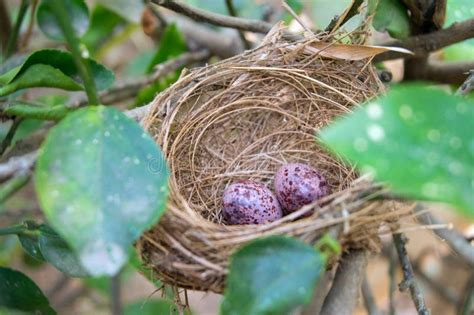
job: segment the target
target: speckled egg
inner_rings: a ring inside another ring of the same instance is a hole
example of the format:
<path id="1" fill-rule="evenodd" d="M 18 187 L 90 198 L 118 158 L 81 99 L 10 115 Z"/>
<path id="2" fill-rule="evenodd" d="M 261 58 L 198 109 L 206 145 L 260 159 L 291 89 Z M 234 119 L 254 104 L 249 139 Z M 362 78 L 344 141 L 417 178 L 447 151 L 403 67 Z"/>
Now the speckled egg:
<path id="1" fill-rule="evenodd" d="M 282 166 L 275 175 L 274 180 L 274 187 L 277 198 L 282 207 L 285 214 L 288 214 L 297 210 L 303 206 L 311 203 L 329 194 L 329 187 L 325 178 L 317 171 L 308 165 L 299 163 L 290 163 Z"/>
<path id="2" fill-rule="evenodd" d="M 261 224 L 274 221 L 282 217 L 282 210 L 275 195 L 263 184 L 253 181 L 247 180 L 231 184 L 225 190 L 223 196 L 223 213 L 225 221 L 229 224 Z"/>

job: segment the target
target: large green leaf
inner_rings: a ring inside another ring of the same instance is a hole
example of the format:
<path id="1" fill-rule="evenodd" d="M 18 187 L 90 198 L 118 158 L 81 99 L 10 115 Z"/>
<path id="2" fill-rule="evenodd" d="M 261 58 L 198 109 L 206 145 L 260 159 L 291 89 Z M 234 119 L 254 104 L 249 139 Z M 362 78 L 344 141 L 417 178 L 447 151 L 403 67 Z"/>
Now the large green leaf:
<path id="1" fill-rule="evenodd" d="M 56 313 L 50 306 L 48 301 L 44 295 L 34 282 L 22 273 L 8 268 L 0 267 L 0 308 L 3 307 L 12 311 L 26 312 L 32 314 L 51 315 Z"/>
<path id="2" fill-rule="evenodd" d="M 140 300 L 127 305 L 124 308 L 124 315 L 155 315 L 159 314 L 168 315 L 176 315 L 180 314 L 176 305 L 174 305 L 171 301 L 167 300 L 162 300 L 147 299 L 143 300 Z"/>
<path id="3" fill-rule="evenodd" d="M 52 3 L 48 0 L 42 0 L 42 1 L 37 10 L 37 18 L 38 24 L 42 32 L 51 39 L 58 40 L 63 40 L 64 38 L 61 28 L 51 8 Z M 86 3 L 82 0 L 63 0 L 68 14 L 68 18 L 77 35 L 80 36 L 87 31 L 89 24 L 89 12 Z"/>
<path id="4" fill-rule="evenodd" d="M 45 49 L 34 52 L 24 61 L 22 65 L 11 70 L 0 77 L 0 83 L 9 84 L 15 83 L 29 68 L 38 64 L 51 66 L 58 71 L 69 77 L 68 80 L 72 79 L 81 84 L 82 82 L 78 70 L 71 54 L 68 52 L 52 49 Z M 115 78 L 113 72 L 108 69 L 104 66 L 91 59 L 88 60 L 97 90 L 102 90 L 107 88 L 113 83 Z M 34 76 L 30 75 L 29 80 L 35 80 Z M 57 84 L 60 89 L 60 80 Z"/>
<path id="5" fill-rule="evenodd" d="M 381 31 L 387 31 L 392 37 L 397 38 L 407 38 L 410 34 L 410 29 L 409 18 L 407 10 L 403 4 L 401 0 L 371 0 L 370 6 L 374 6 L 375 10 L 375 15 L 373 21 L 373 26 L 376 30 Z"/>
<path id="6" fill-rule="evenodd" d="M 474 117 L 474 102 L 444 93 L 443 91 L 418 85 L 400 85 L 392 88 L 388 95 L 372 101 L 363 108 L 359 109 L 324 129 L 320 135 L 322 141 L 333 151 L 350 161 L 356 163 L 360 170 L 369 170 L 374 173 L 376 180 L 388 182 L 394 193 L 417 199 L 446 202 L 455 206 L 469 216 L 474 217 L 474 143 L 473 135 Z"/>
<path id="7" fill-rule="evenodd" d="M 159 218 L 164 210 L 167 194 L 168 169 L 161 152 L 152 139 L 140 126 L 116 109 L 98 106 L 91 108 L 81 109 L 70 114 L 50 131 L 43 145 L 37 162 L 36 179 L 35 183 L 41 206 L 53 228 L 66 240 L 77 253 L 83 266 L 91 275 L 114 275 L 128 259 L 128 248 L 140 235 L 143 231 L 152 226 Z"/>
<path id="8" fill-rule="evenodd" d="M 4 96 L 25 88 L 40 87 L 47 87 L 56 88 L 73 91 L 77 91 L 82 90 L 82 86 L 62 72 L 48 65 L 40 64 L 34 64 L 26 69 L 26 70 L 17 76 L 12 82 L 0 87 L 0 96 Z"/>
<path id="9" fill-rule="evenodd" d="M 251 314 L 255 315 L 264 314 L 287 314 L 296 307 L 309 302 L 314 288 L 325 265 L 325 258 L 319 251 L 295 239 L 279 236 L 260 239 L 250 243 L 235 253 L 232 257 L 225 295 L 221 308 L 221 314 L 244 315 Z"/>

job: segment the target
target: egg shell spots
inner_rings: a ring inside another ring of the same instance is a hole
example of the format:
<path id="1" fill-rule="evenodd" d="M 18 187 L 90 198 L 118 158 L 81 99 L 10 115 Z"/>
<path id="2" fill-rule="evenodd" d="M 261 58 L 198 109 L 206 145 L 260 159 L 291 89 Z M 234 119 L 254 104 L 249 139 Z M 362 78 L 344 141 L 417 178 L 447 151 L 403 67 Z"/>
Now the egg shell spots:
<path id="1" fill-rule="evenodd" d="M 253 181 L 247 180 L 231 184 L 225 190 L 223 196 L 223 213 L 225 221 L 229 224 L 237 224 L 241 225 L 246 224 L 261 224 L 275 221 L 282 217 L 282 210 L 275 195 L 263 184 Z"/>
<path id="2" fill-rule="evenodd" d="M 329 187 L 325 178 L 317 171 L 308 165 L 299 163 L 290 163 L 282 166 L 275 175 L 274 182 L 275 191 L 277 198 L 283 209 L 285 215 L 298 210 L 303 206 L 311 203 L 329 194 Z"/>

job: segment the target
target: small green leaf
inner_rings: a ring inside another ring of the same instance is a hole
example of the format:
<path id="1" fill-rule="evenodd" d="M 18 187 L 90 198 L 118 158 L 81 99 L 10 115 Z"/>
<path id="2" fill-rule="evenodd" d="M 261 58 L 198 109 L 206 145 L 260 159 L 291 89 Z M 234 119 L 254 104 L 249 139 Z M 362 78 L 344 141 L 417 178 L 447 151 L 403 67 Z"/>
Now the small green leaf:
<path id="1" fill-rule="evenodd" d="M 172 23 L 166 27 L 163 34 L 157 51 L 153 58 L 148 67 L 148 73 L 152 72 L 155 65 L 162 63 L 174 57 L 178 56 L 187 50 L 186 42 L 182 33 L 177 28 L 176 24 Z"/>
<path id="2" fill-rule="evenodd" d="M 36 166 L 36 188 L 42 208 L 52 226 L 71 246 L 78 255 L 82 264 L 92 276 L 115 275 L 128 259 L 128 248 L 143 232 L 157 221 L 164 211 L 168 190 L 167 186 L 168 168 L 161 152 L 153 140 L 140 126 L 116 109 L 97 106 L 78 110 L 68 115 L 55 127 L 49 133 L 42 147 Z"/>
<path id="3" fill-rule="evenodd" d="M 26 117 L 38 119 L 43 120 L 59 120 L 63 118 L 68 113 L 74 110 L 63 105 L 57 105 L 49 107 L 36 106 L 26 103 L 19 102 L 15 102 L 14 104 L 8 106 L 4 108 L 4 113 L 9 115 L 21 117 Z"/>
<path id="4" fill-rule="evenodd" d="M 387 31 L 392 37 L 401 39 L 402 38 L 407 38 L 410 34 L 410 29 L 409 18 L 407 10 L 401 1 L 397 0 L 378 0 L 378 4 L 375 9 L 375 15 L 373 21 L 373 26 L 376 30 L 381 31 Z"/>
<path id="5" fill-rule="evenodd" d="M 373 172 L 376 180 L 387 182 L 395 194 L 417 199 L 445 202 L 452 204 L 470 217 L 474 217 L 474 143 L 473 139 L 474 113 L 474 101 L 446 94 L 443 91 L 418 85 L 399 85 L 392 88 L 388 95 L 369 102 L 366 107 L 358 109 L 356 111 L 322 130 L 319 137 L 331 150 L 357 165 L 360 170 L 367 170 Z"/>
<path id="6" fill-rule="evenodd" d="M 314 288 L 325 265 L 325 258 L 315 249 L 295 239 L 281 236 L 275 236 L 256 240 L 245 246 L 233 255 L 231 262 L 225 295 L 221 308 L 221 313 L 228 315 L 251 314 L 255 315 L 264 314 L 288 314 L 296 307 L 310 301 Z"/>
<path id="7" fill-rule="evenodd" d="M 23 72 L 10 83 L 4 86 L 0 87 L 0 96 L 4 96 L 25 88 L 40 87 L 47 87 L 56 88 L 73 91 L 77 91 L 82 90 L 82 86 L 60 71 L 48 65 L 40 64 L 36 64 L 31 66 Z"/>
<path id="8" fill-rule="evenodd" d="M 62 272 L 72 277 L 87 277 L 88 273 L 84 269 L 80 263 L 76 255 L 65 241 L 54 231 L 49 226 L 44 225 L 40 228 L 39 243 L 39 247 L 44 259 L 50 263 Z"/>
<path id="9" fill-rule="evenodd" d="M 145 300 L 140 300 L 127 305 L 124 308 L 124 315 L 154 315 L 159 314 L 176 315 L 180 314 L 177 306 L 168 300 L 144 299 Z"/>
<path id="10" fill-rule="evenodd" d="M 26 232 L 28 233 L 24 233 L 18 234 L 18 237 L 21 244 L 26 253 L 27 253 L 32 257 L 40 261 L 44 261 L 45 260 L 41 252 L 38 241 L 39 237 L 39 233 L 33 232 Z"/>
<path id="11" fill-rule="evenodd" d="M 68 52 L 52 49 L 45 49 L 34 52 L 26 59 L 22 65 L 11 70 L 0 77 L 0 82 L 5 82 L 5 84 L 13 83 L 25 72 L 31 67 L 38 64 L 51 66 L 82 85 L 82 82 L 78 70 L 71 54 Z M 91 59 L 88 60 L 91 70 L 91 72 L 98 90 L 102 90 L 107 88 L 113 83 L 115 78 L 113 72 L 108 69 L 104 66 Z M 32 80 L 35 78 L 29 78 Z"/>
<path id="12" fill-rule="evenodd" d="M 50 6 L 52 5 L 49 0 L 42 0 L 42 1 L 37 10 L 37 18 L 38 24 L 42 32 L 51 39 L 58 40 L 65 40 L 60 26 Z M 69 20 L 78 37 L 83 35 L 87 31 L 89 24 L 89 12 L 86 3 L 82 0 L 64 0 L 65 5 Z"/>
<path id="13" fill-rule="evenodd" d="M 3 307 L 13 311 L 26 312 L 35 314 L 48 315 L 56 314 L 56 312 L 51 308 L 47 299 L 38 287 L 32 280 L 22 273 L 8 268 L 0 267 L 0 307 Z"/>

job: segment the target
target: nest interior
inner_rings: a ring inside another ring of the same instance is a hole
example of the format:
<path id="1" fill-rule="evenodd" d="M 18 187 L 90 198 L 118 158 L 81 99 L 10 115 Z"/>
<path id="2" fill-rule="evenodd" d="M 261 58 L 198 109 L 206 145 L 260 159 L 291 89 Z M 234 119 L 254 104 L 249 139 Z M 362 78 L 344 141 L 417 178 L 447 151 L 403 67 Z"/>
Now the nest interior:
<path id="1" fill-rule="evenodd" d="M 326 58 L 314 53 L 308 53 L 305 49 L 314 39 L 288 43 L 279 36 L 244 54 L 192 71 L 154 99 L 154 107 L 145 122 L 145 128 L 153 135 L 163 151 L 171 170 L 168 209 L 158 224 L 142 236 L 136 245 L 142 258 L 160 280 L 181 287 L 222 293 L 224 287 L 229 257 L 236 249 L 255 238 L 267 235 L 284 234 L 294 236 L 310 243 L 315 241 L 331 228 L 344 227 L 339 236 L 344 246 L 363 246 L 376 247 L 375 240 L 382 221 L 388 222 L 396 217 L 393 205 L 372 200 L 368 197 L 382 188 L 360 178 L 351 166 L 345 164 L 326 151 L 317 141 L 317 132 L 338 116 L 348 113 L 352 108 L 382 92 L 383 88 L 369 60 L 352 61 Z M 278 221 L 263 225 L 227 226 L 221 213 L 223 191 L 227 185 L 242 179 L 252 179 L 273 187 L 273 177 L 278 167 L 287 162 L 299 162 L 308 164 L 322 172 L 331 187 L 331 195 Z M 300 216 L 309 211 L 313 213 L 308 216 Z"/>

